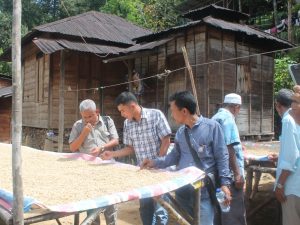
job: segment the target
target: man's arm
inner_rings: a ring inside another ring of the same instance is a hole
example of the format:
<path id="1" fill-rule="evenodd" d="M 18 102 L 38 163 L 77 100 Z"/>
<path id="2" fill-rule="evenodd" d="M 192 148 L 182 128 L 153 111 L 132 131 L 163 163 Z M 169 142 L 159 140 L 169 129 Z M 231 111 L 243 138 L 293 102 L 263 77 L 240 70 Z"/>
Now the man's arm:
<path id="1" fill-rule="evenodd" d="M 161 141 L 161 144 L 159 152 L 159 157 L 165 156 L 167 153 L 168 148 L 170 144 L 170 137 L 169 135 L 164 137 L 163 137 Z"/>
<path id="2" fill-rule="evenodd" d="M 291 171 L 286 170 L 282 170 L 282 171 L 277 182 L 277 184 L 275 190 L 275 195 L 278 201 L 281 202 L 281 203 L 286 201 L 286 197 L 284 193 L 284 186 L 286 181 L 288 177 L 291 173 Z"/>
<path id="3" fill-rule="evenodd" d="M 134 154 L 134 150 L 132 146 L 126 146 L 126 147 L 120 150 L 116 151 L 106 151 L 101 154 L 101 158 L 105 160 L 107 160 L 118 157 L 123 157 L 129 155 Z"/>
<path id="4" fill-rule="evenodd" d="M 233 171 L 234 177 L 234 182 L 235 187 L 239 189 L 243 188 L 244 184 L 244 179 L 241 175 L 240 173 L 240 169 L 237 163 L 236 154 L 235 155 L 235 150 L 232 144 L 231 145 L 227 145 L 229 156 L 229 165 L 232 171 Z"/>
<path id="5" fill-rule="evenodd" d="M 77 151 L 80 147 L 92 129 L 92 125 L 89 123 L 85 125 L 85 126 L 78 137 L 73 141 L 70 144 L 70 150 L 73 152 Z"/>

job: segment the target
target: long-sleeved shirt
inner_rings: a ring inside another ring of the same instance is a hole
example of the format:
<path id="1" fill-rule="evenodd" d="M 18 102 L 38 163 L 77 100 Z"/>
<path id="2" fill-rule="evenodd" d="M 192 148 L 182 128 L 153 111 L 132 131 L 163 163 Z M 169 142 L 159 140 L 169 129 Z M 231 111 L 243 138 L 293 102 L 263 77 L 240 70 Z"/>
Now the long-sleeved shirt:
<path id="1" fill-rule="evenodd" d="M 280 151 L 278 159 L 278 163 L 276 175 L 276 184 L 282 171 L 283 170 L 287 170 L 291 172 L 291 173 L 288 177 L 284 186 L 285 195 L 295 195 L 300 197 L 300 126 L 295 122 L 293 118 L 289 113 L 289 110 L 283 115 L 282 124 L 282 134 L 280 140 Z"/>
<path id="2" fill-rule="evenodd" d="M 215 121 L 201 116 L 191 129 L 186 126 L 181 126 L 178 130 L 175 137 L 175 145 L 171 152 L 164 157 L 159 158 L 154 161 L 155 167 L 161 168 L 165 168 L 173 165 L 177 165 L 177 169 L 182 169 L 191 166 L 196 166 L 196 164 L 191 153 L 194 149 L 190 149 L 185 137 L 185 129 L 187 129 L 192 147 L 197 150 L 197 154 L 200 159 L 201 163 L 201 169 L 207 173 L 214 172 L 218 172 L 219 177 L 221 185 L 231 185 L 231 177 L 229 169 L 229 156 L 227 147 L 224 140 L 223 132 L 219 124 Z"/>

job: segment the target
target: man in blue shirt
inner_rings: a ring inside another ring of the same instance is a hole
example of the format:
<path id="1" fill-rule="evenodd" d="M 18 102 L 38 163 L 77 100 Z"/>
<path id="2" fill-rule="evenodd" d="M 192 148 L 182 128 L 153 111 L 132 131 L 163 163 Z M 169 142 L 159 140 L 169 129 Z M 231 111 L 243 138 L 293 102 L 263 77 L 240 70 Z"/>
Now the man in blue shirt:
<path id="1" fill-rule="evenodd" d="M 191 93 L 187 91 L 178 92 L 170 97 L 170 107 L 172 116 L 178 124 L 184 124 L 178 130 L 175 137 L 175 145 L 171 152 L 167 155 L 154 160 L 147 159 L 142 163 L 141 168 L 148 168 L 152 167 L 161 168 L 165 168 L 173 165 L 177 165 L 177 169 L 182 169 L 191 166 L 197 166 L 197 159 L 194 159 L 192 151 L 196 151 L 196 155 L 200 160 L 199 168 L 207 173 L 215 174 L 217 181 L 220 185 L 226 196 L 226 204 L 230 204 L 231 196 L 230 191 L 228 187 L 231 183 L 231 179 L 229 171 L 228 158 L 228 152 L 225 144 L 222 130 L 219 124 L 213 120 L 196 115 L 196 103 L 195 99 Z M 194 216 L 194 209 L 195 191 L 192 185 L 187 185 L 175 191 L 177 202 L 192 216 Z M 200 219 L 201 224 L 206 225 L 212 225 L 214 216 L 214 207 L 210 198 L 206 185 L 201 191 Z M 187 136 L 190 140 L 186 139 Z"/>
<path id="2" fill-rule="evenodd" d="M 276 175 L 275 194 L 278 201 L 281 202 L 282 209 L 283 225 L 300 225 L 300 86 L 295 86 L 294 89 L 295 93 L 292 97 L 293 101 L 291 105 L 291 109 L 287 111 L 283 114 L 282 125 L 282 134 L 280 140 L 280 151 L 278 159 L 278 163 Z"/>
<path id="3" fill-rule="evenodd" d="M 237 126 L 235 121 L 235 117 L 239 114 L 241 105 L 242 103 L 240 95 L 234 93 L 230 93 L 225 96 L 223 104 L 223 108 L 220 108 L 216 114 L 211 118 L 218 121 L 221 126 L 224 133 L 225 142 L 227 146 L 229 154 L 229 162 L 230 168 L 234 182 L 231 187 L 232 200 L 231 204 L 230 211 L 225 213 L 222 211 L 221 216 L 222 225 L 243 225 L 247 224 L 246 219 L 245 213 L 246 213 L 244 202 L 244 195 L 243 191 L 244 181 L 244 158 L 239 134 Z M 218 221 L 215 222 L 218 224 Z"/>

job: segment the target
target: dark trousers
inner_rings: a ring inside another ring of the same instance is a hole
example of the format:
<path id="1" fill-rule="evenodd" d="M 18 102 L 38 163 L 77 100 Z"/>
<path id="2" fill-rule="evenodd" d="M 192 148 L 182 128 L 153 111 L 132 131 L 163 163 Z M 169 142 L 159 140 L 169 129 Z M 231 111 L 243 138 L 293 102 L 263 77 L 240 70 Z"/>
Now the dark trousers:
<path id="1" fill-rule="evenodd" d="M 247 225 L 246 218 L 246 213 L 244 201 L 244 194 L 243 189 L 236 189 L 233 183 L 230 188 L 231 192 L 232 199 L 230 207 L 230 211 L 226 213 L 227 212 L 221 212 L 221 216 L 217 215 L 215 218 L 214 225 Z M 219 218 L 221 219 L 216 219 Z"/>

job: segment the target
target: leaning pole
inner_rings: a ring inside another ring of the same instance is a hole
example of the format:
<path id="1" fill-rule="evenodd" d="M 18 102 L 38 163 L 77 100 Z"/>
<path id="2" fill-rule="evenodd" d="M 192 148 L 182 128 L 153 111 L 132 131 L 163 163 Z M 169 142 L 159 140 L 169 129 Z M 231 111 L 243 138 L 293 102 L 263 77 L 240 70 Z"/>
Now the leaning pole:
<path id="1" fill-rule="evenodd" d="M 21 141 L 22 139 L 22 100 L 21 67 L 21 0 L 13 0 L 13 13 L 12 36 L 12 79 L 13 83 L 12 114 L 12 126 L 13 130 L 12 135 L 12 166 L 13 188 L 13 225 L 24 225 L 23 210 L 23 194 L 22 171 Z"/>

